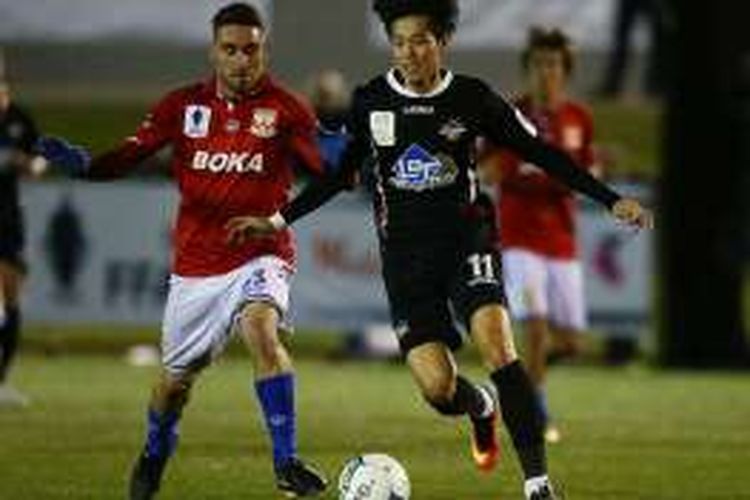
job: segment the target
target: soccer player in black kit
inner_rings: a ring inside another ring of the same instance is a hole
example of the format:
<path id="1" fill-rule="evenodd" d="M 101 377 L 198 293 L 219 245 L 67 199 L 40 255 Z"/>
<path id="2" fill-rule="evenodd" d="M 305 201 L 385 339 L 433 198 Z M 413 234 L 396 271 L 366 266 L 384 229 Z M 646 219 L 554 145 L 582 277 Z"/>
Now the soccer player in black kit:
<path id="1" fill-rule="evenodd" d="M 350 121 L 351 137 L 338 175 L 308 186 L 284 209 L 270 217 L 241 217 L 230 223 L 244 228 L 247 238 L 267 233 L 294 222 L 349 186 L 354 172 L 370 158 L 376 181 L 374 205 L 385 283 L 394 327 L 409 368 L 426 401 L 443 415 L 467 415 L 472 425 L 472 451 L 477 467 L 487 471 L 495 464 L 499 450 L 495 435 L 496 406 L 489 387 L 475 384 L 458 374 L 452 353 L 462 342 L 453 320 L 462 321 L 478 349 L 500 400 L 500 411 L 525 474 L 525 498 L 537 500 L 556 498 L 548 476 L 543 435 L 544 422 L 533 386 L 515 350 L 502 283 L 501 264 L 493 244 L 492 210 L 479 201 L 474 159 L 475 145 L 479 137 L 510 149 L 573 188 L 600 202 L 621 222 L 643 228 L 651 225 L 651 214 L 635 200 L 623 198 L 573 163 L 566 154 L 537 139 L 533 127 L 506 101 L 481 80 L 453 73 L 443 66 L 443 57 L 455 27 L 458 10 L 456 0 L 375 0 L 374 7 L 388 34 L 394 59 L 392 69 L 354 91 Z"/>
<path id="2" fill-rule="evenodd" d="M 37 138 L 37 129 L 30 116 L 12 103 L 9 84 L 0 77 L 0 405 L 25 405 L 28 399 L 7 383 L 8 372 L 17 350 L 21 325 L 21 314 L 19 305 L 20 291 L 25 271 L 25 267 L 22 255 L 24 240 L 23 224 L 18 191 L 18 176 L 25 172 L 31 172 L 43 160 L 35 155 L 34 148 Z"/>

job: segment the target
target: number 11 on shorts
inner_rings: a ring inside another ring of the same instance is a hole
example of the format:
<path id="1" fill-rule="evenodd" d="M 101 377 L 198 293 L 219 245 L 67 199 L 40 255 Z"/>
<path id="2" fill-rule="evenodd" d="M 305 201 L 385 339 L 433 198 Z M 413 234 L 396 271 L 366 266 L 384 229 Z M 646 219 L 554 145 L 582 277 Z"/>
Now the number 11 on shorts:
<path id="1" fill-rule="evenodd" d="M 478 280 L 485 281 L 495 281 L 494 274 L 494 269 L 492 255 L 490 254 L 472 254 L 467 258 L 472 270 L 472 281 Z"/>

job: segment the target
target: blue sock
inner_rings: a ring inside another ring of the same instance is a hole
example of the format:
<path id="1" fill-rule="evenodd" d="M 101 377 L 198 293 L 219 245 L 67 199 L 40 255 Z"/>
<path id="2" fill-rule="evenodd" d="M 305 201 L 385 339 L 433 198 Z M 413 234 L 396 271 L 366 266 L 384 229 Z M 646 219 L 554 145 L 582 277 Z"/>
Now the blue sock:
<path id="1" fill-rule="evenodd" d="M 288 459 L 296 455 L 296 418 L 294 406 L 294 376 L 291 372 L 256 381 L 255 386 L 256 393 L 262 407 L 268 431 L 272 440 L 274 464 L 277 468 Z"/>
<path id="2" fill-rule="evenodd" d="M 168 459 L 176 449 L 178 438 L 177 426 L 180 418 L 180 413 L 175 411 L 169 411 L 165 413 L 160 413 L 150 408 L 148 409 L 148 422 L 147 439 L 145 447 L 145 453 L 150 457 Z"/>

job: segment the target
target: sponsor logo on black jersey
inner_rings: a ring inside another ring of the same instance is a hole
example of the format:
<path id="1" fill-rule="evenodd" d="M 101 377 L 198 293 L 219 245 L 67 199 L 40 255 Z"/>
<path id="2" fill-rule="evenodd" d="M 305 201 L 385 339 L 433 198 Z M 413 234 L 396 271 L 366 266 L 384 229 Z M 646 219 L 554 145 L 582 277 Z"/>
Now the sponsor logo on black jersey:
<path id="1" fill-rule="evenodd" d="M 454 161 L 447 155 L 433 155 L 417 144 L 411 144 L 397 160 L 392 169 L 393 175 L 388 181 L 395 187 L 404 190 L 421 191 L 446 186 L 454 182 L 458 173 L 458 168 Z"/>
<path id="2" fill-rule="evenodd" d="M 431 105 L 419 105 L 415 104 L 413 105 L 409 105 L 404 107 L 402 111 L 406 115 L 431 115 L 435 113 L 435 108 Z"/>

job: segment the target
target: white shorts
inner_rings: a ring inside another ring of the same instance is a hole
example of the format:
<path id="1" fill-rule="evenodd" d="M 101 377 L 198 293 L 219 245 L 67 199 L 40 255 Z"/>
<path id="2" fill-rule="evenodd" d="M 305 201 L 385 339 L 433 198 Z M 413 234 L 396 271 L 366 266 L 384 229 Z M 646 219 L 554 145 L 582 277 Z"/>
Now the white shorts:
<path id="1" fill-rule="evenodd" d="M 584 331 L 587 327 L 583 284 L 582 267 L 577 259 L 553 259 L 530 251 L 518 249 L 503 250 L 503 269 L 506 289 L 511 315 L 518 320 L 525 320 L 535 318 L 546 319 L 552 326 L 577 331 Z"/>
<path id="2" fill-rule="evenodd" d="M 169 373 L 181 374 L 208 364 L 220 354 L 230 340 L 237 314 L 242 306 L 250 302 L 267 302 L 276 307 L 281 316 L 281 324 L 284 329 L 289 327 L 287 315 L 290 284 L 293 272 L 289 264 L 276 256 L 264 256 L 252 260 L 231 272 L 221 275 L 202 277 L 187 277 L 171 275 L 169 289 L 162 326 L 162 364 Z"/>

